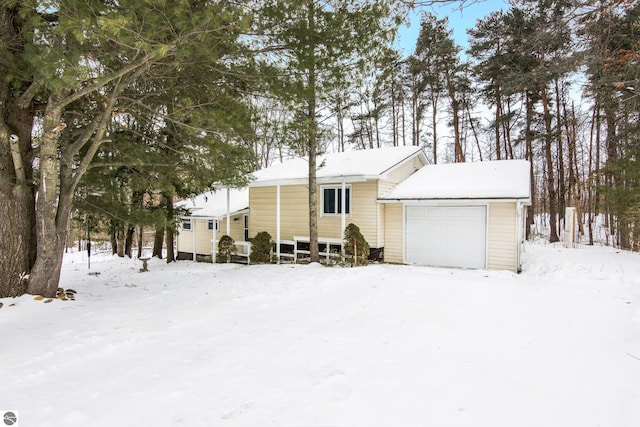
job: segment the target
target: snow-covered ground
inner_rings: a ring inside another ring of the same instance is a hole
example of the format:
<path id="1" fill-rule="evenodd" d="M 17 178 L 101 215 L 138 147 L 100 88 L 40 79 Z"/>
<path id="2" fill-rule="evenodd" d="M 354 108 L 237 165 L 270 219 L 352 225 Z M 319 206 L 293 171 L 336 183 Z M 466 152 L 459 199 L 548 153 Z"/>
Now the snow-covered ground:
<path id="1" fill-rule="evenodd" d="M 310 426 L 446 426 L 537 427 L 640 426 L 640 255 L 602 247 L 565 248 L 528 244 L 523 274 L 387 265 L 352 268 L 327 268 L 317 265 L 252 266 L 149 262 L 150 272 L 140 273 L 141 262 L 94 254 L 90 271 L 83 253 L 66 257 L 61 286 L 78 291 L 76 301 L 37 302 L 32 296 L 0 300 L 0 410 L 17 410 L 19 426 Z"/>

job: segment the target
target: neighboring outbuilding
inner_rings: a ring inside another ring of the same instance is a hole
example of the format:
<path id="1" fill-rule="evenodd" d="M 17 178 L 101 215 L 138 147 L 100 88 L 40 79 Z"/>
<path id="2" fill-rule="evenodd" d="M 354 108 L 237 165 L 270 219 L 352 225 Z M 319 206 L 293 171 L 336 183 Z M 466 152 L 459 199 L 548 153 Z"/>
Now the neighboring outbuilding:
<path id="1" fill-rule="evenodd" d="M 502 160 L 481 162 L 429 165 L 420 170 L 378 199 L 385 208 L 385 261 L 392 262 L 433 266 L 509 270 L 518 273 L 521 269 L 521 252 L 525 234 L 526 208 L 531 203 L 529 162 L 521 160 Z"/>
<path id="2" fill-rule="evenodd" d="M 237 243 L 240 256 L 248 254 L 249 232 L 248 228 L 249 202 L 249 193 L 247 188 L 237 189 L 228 189 L 224 188 L 217 191 L 207 192 L 196 197 L 178 202 L 175 206 L 189 210 L 189 214 L 181 217 L 177 241 L 177 258 L 184 260 L 213 260 L 214 250 L 220 238 L 224 235 L 230 235 Z"/>

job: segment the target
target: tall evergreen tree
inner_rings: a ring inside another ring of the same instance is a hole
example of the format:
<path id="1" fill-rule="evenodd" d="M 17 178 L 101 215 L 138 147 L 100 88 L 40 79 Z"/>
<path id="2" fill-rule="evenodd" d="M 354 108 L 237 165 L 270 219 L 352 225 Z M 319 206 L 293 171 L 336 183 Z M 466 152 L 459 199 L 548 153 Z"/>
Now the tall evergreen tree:
<path id="1" fill-rule="evenodd" d="M 69 0 L 53 3 L 34 0 L 26 2 L 3 2 L 0 8 L 0 43 L 9 49 L 0 49 L 2 72 L 0 80 L 0 151 L 9 154 L 10 141 L 18 140 L 9 163 L 5 160 L 0 172 L 0 216 L 14 224 L 25 223 L 20 217 L 35 218 L 35 227 L 18 226 L 24 242 L 37 242 L 26 248 L 4 234 L 0 235 L 0 249 L 9 253 L 27 253 L 36 247 L 36 255 L 32 269 L 28 255 L 17 266 L 0 263 L 0 276 L 7 278 L 0 291 L 2 297 L 23 285 L 23 277 L 29 277 L 27 292 L 54 296 L 58 284 L 68 220 L 75 191 L 98 151 L 109 135 L 109 124 L 117 120 L 114 112 L 133 106 L 140 107 L 156 95 L 171 94 L 184 80 L 180 80 L 177 71 L 202 70 L 205 65 L 212 74 L 210 87 L 239 84 L 230 80 L 248 60 L 240 47 L 239 34 L 249 22 L 245 8 L 226 2 L 207 2 L 191 1 L 174 3 L 157 0 L 133 1 Z M 151 79 L 164 83 L 146 98 L 130 98 L 126 96 L 129 89 Z M 11 118 L 14 113 L 10 107 L 18 105 L 24 112 L 20 120 Z M 38 164 L 38 180 L 29 171 L 31 164 Z M 39 117 L 39 128 L 33 133 L 34 115 Z M 35 241 L 29 238 L 32 229 L 37 233 Z M 33 197 L 12 198 L 15 193 Z"/>
<path id="2" fill-rule="evenodd" d="M 286 94 L 299 118 L 300 149 L 309 157 L 309 225 L 311 262 L 319 262 L 317 220 L 317 196 L 316 177 L 318 148 L 321 131 L 319 122 L 320 110 L 330 103 L 325 94 L 335 93 L 337 85 L 350 80 L 344 76 L 357 72 L 362 73 L 366 67 L 372 66 L 382 48 L 388 46 L 403 18 L 406 4 L 399 0 L 377 0 L 369 1 L 347 0 L 266 0 L 264 4 L 264 15 L 260 20 L 259 33 L 264 36 L 263 42 L 276 60 L 285 64 L 283 71 L 288 77 Z"/>
<path id="3" fill-rule="evenodd" d="M 638 91 L 640 76 L 640 5 L 632 4 L 628 6 L 614 2 L 598 2 L 583 18 L 584 28 L 583 35 L 588 46 L 585 52 L 585 59 L 589 81 L 588 91 L 594 99 L 598 114 L 602 113 L 604 120 L 606 163 L 604 168 L 605 180 L 600 190 L 606 197 L 608 210 L 611 215 L 610 223 L 620 248 L 637 250 L 640 246 L 640 167 L 637 162 L 640 151 L 640 95 Z"/>
<path id="4" fill-rule="evenodd" d="M 413 67 L 412 71 L 418 78 L 417 89 L 428 92 L 432 110 L 433 150 L 433 161 L 437 164 L 437 137 L 436 133 L 438 102 L 440 96 L 446 96 L 449 100 L 452 128 L 454 136 L 454 162 L 465 162 L 465 153 L 462 145 L 461 126 L 461 117 L 465 110 L 462 105 L 463 96 L 467 86 L 466 66 L 459 57 L 460 47 L 456 45 L 452 37 L 452 33 L 448 28 L 448 19 L 438 19 L 432 14 L 423 14 L 421 20 L 421 27 L 412 61 Z"/>

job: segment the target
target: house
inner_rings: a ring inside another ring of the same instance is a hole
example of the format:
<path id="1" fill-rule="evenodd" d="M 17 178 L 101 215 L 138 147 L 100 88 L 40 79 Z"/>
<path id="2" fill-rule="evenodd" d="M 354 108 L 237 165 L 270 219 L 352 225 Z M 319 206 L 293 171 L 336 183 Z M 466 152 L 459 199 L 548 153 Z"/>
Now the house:
<path id="1" fill-rule="evenodd" d="M 386 194 L 396 185 L 424 166 L 427 160 L 421 147 L 408 146 L 326 154 L 318 157 L 317 182 L 318 208 L 317 221 L 320 252 L 326 256 L 333 251 L 340 251 L 344 228 L 350 223 L 357 225 L 370 245 L 372 254 L 382 259 L 384 255 L 385 241 L 385 205 L 378 203 L 378 199 Z M 249 226 L 252 236 L 261 231 L 267 231 L 276 243 L 277 256 L 297 256 L 308 252 L 309 237 L 308 164 L 307 159 L 297 158 L 254 173 L 249 186 L 249 204 L 251 211 Z"/>
<path id="2" fill-rule="evenodd" d="M 526 208 L 531 202 L 529 161 L 511 160 L 429 165 L 421 147 L 408 146 L 335 153 L 319 156 L 317 160 L 317 217 L 319 250 L 322 257 L 342 249 L 344 228 L 350 223 L 357 225 L 369 244 L 373 257 L 385 262 L 433 266 L 506 270 L 517 272 L 521 270 L 521 250 L 525 234 Z M 277 259 L 289 258 L 295 260 L 309 253 L 308 161 L 298 158 L 255 172 L 247 190 L 230 190 L 229 199 L 236 200 L 234 194 L 245 194 L 238 203 L 230 201 L 228 215 L 225 191 L 210 195 L 206 202 L 194 200 L 190 216 L 186 216 L 178 240 L 178 254 L 184 258 L 192 259 L 194 254 L 211 256 L 212 244 L 223 234 L 229 234 L 237 241 L 247 241 L 259 232 L 266 231 L 273 237 Z M 207 202 L 218 208 L 206 208 Z"/>
<path id="3" fill-rule="evenodd" d="M 525 235 L 526 207 L 531 204 L 530 185 L 530 162 L 519 160 L 494 161 L 432 165 L 427 165 L 377 200 L 384 206 L 385 218 L 385 261 L 412 264 L 435 266 L 509 270 L 515 272 L 521 271 L 521 250 Z"/>
<path id="4" fill-rule="evenodd" d="M 214 259 L 215 253 L 212 249 L 217 246 L 218 240 L 224 235 L 229 235 L 236 241 L 238 249 L 240 255 L 248 255 L 249 251 L 248 243 L 249 239 L 248 221 L 249 203 L 249 193 L 247 188 L 238 189 L 224 188 L 217 191 L 207 192 L 191 199 L 187 199 L 177 203 L 176 207 L 186 209 L 189 213 L 180 217 L 180 221 L 177 240 L 177 258 L 183 260 Z"/>

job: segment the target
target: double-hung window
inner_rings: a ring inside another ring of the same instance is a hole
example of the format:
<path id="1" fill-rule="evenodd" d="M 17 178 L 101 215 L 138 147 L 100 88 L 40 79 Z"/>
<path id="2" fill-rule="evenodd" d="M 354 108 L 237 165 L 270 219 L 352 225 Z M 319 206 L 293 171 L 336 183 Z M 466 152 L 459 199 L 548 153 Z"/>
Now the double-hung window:
<path id="1" fill-rule="evenodd" d="M 187 218 L 182 218 L 182 229 L 185 230 L 191 230 L 192 226 L 191 221 L 191 219 Z"/>
<path id="2" fill-rule="evenodd" d="M 339 215 L 343 213 L 342 186 L 322 186 L 322 203 L 323 209 L 322 211 L 323 215 Z M 345 197 L 344 204 L 345 202 L 344 213 L 346 214 L 350 214 L 351 197 L 351 186 L 345 186 Z"/>
<path id="3" fill-rule="evenodd" d="M 219 230 L 219 225 L 217 220 L 213 219 L 208 219 L 207 222 L 207 230 L 212 231 L 214 230 L 217 231 Z"/>

